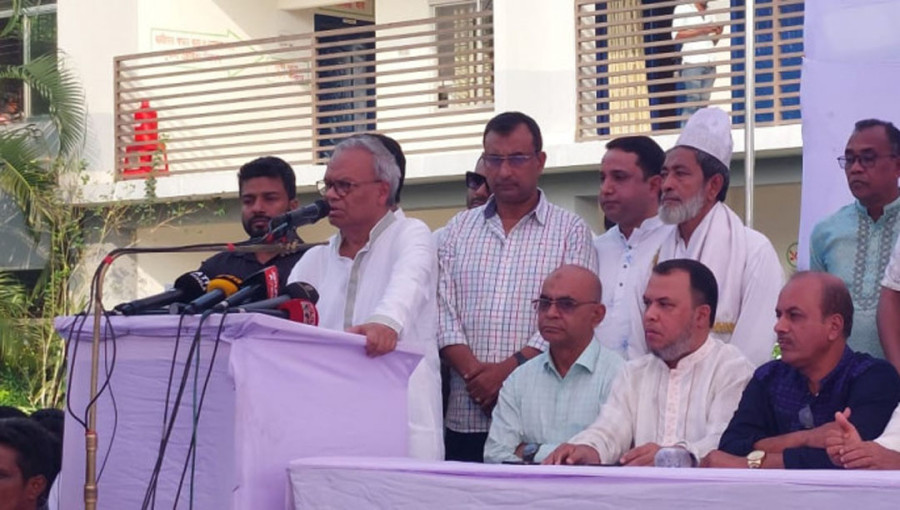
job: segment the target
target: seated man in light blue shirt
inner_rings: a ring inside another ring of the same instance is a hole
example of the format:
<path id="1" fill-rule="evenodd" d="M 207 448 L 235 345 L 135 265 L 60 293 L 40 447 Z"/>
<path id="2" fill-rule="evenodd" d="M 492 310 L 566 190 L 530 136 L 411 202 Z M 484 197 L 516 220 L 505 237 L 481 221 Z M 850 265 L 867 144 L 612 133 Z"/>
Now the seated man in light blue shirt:
<path id="1" fill-rule="evenodd" d="M 624 366 L 624 361 L 618 354 L 602 346 L 593 336 L 594 329 L 604 318 L 605 308 L 602 304 L 601 282 L 593 271 L 577 265 L 564 265 L 550 274 L 543 284 L 539 298 L 533 301 L 537 316 L 539 332 L 550 348 L 515 370 L 503 384 L 493 415 L 484 453 L 485 463 L 497 463 L 511 461 L 539 462 L 559 445 L 594 421 L 609 392 L 612 382 Z"/>

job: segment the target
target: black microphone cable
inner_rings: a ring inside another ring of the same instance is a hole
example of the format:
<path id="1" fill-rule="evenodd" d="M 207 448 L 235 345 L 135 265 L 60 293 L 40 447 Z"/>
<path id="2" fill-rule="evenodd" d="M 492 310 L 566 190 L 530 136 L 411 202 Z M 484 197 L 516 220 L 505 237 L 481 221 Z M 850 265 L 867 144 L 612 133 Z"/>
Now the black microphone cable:
<path id="1" fill-rule="evenodd" d="M 222 314 L 214 341 L 213 350 L 211 354 L 199 399 L 197 397 L 197 386 L 200 367 L 199 349 L 196 361 L 194 379 L 194 419 L 192 425 L 192 436 L 181 474 L 173 508 L 177 507 L 187 470 L 190 464 L 191 473 L 189 485 L 189 508 L 193 510 L 194 496 L 194 485 L 197 447 L 197 433 L 201 414 L 206 393 L 214 366 L 222 335 L 226 318 L 229 312 L 225 310 Z M 204 314 L 208 316 L 214 312 L 209 310 Z"/>
<path id="2" fill-rule="evenodd" d="M 170 438 L 173 431 L 190 372 L 192 362 L 195 354 L 198 349 L 203 323 L 209 315 L 205 313 L 200 318 L 193 340 L 190 345 L 185 361 L 185 367 L 182 372 L 178 390 L 175 395 L 172 411 L 160 443 L 160 447 L 148 485 L 142 505 L 142 509 L 147 509 L 152 501 L 155 506 L 155 497 L 159 476 Z"/>
<path id="3" fill-rule="evenodd" d="M 186 315 L 185 313 L 181 313 L 179 317 L 174 344 L 173 350 L 166 387 L 166 394 L 164 404 L 161 434 L 161 440 L 166 431 L 171 395 L 172 383 L 174 376 L 175 368 L 177 360 L 179 347 L 183 329 L 183 325 Z M 151 508 L 155 508 L 155 486 L 151 503 Z"/>

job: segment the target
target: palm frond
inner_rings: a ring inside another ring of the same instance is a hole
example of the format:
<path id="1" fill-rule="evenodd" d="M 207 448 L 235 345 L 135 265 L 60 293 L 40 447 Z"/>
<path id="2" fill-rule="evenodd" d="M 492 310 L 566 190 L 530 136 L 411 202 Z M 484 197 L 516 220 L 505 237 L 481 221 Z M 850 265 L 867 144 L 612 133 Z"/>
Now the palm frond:
<path id="1" fill-rule="evenodd" d="M 36 237 L 44 215 L 44 197 L 54 184 L 52 176 L 42 167 L 38 163 L 41 154 L 28 132 L 20 131 L 0 132 L 0 187 L 17 205 L 22 211 L 26 219 L 26 223 Z"/>
<path id="2" fill-rule="evenodd" d="M 13 276 L 7 273 L 0 273 L 0 365 L 11 357 L 16 358 L 19 344 L 19 325 L 28 310 L 28 301 L 25 289 Z"/>

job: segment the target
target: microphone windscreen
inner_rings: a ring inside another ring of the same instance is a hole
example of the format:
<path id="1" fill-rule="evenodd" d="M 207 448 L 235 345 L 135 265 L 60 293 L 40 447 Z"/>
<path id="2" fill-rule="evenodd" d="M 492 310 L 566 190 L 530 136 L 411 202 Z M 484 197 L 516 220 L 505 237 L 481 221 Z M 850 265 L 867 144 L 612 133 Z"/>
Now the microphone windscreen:
<path id="1" fill-rule="evenodd" d="M 217 289 L 222 291 L 226 297 L 235 293 L 240 286 L 241 280 L 235 277 L 231 277 L 226 275 L 220 275 L 210 281 L 206 291 L 209 292 Z"/>
<path id="2" fill-rule="evenodd" d="M 209 282 L 209 278 L 203 273 L 198 271 L 182 274 L 174 283 L 174 288 L 183 292 L 179 301 L 186 302 L 191 301 L 201 296 L 206 292 Z"/>
<path id="3" fill-rule="evenodd" d="M 663 447 L 658 450 L 654 457 L 654 466 L 659 467 L 677 468 L 684 467 L 697 467 L 697 460 L 690 451 L 675 445 L 674 447 Z"/>
<path id="4" fill-rule="evenodd" d="M 316 304 L 320 296 L 314 286 L 306 282 L 292 282 L 285 287 L 285 294 L 289 295 L 291 298 L 304 299 Z"/>
<path id="5" fill-rule="evenodd" d="M 307 300 L 301 299 L 292 299 L 278 306 L 278 309 L 288 312 L 288 319 L 300 323 L 317 326 L 318 324 L 318 313 L 314 304 Z"/>

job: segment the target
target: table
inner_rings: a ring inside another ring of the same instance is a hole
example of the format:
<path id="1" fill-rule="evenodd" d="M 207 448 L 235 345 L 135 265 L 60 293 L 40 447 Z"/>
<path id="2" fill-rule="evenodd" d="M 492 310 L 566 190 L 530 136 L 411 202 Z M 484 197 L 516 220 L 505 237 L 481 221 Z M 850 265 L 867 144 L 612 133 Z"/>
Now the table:
<path id="1" fill-rule="evenodd" d="M 784 508 L 832 510 L 896 508 L 900 501 L 900 471 L 830 471 L 709 469 L 635 468 L 625 467 L 486 465 L 451 462 L 431 462 L 394 458 L 319 457 L 294 460 L 290 466 L 291 492 L 289 496 L 296 509 L 387 509 L 448 508 L 473 509 L 532 508 L 668 510 L 674 508 L 710 508 L 736 510 L 770 510 Z"/>

